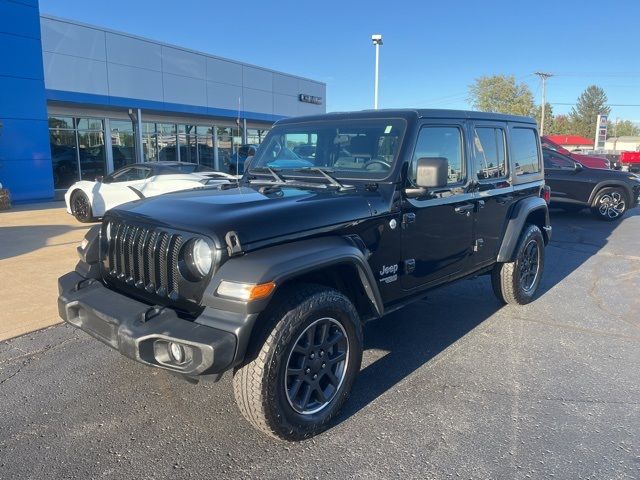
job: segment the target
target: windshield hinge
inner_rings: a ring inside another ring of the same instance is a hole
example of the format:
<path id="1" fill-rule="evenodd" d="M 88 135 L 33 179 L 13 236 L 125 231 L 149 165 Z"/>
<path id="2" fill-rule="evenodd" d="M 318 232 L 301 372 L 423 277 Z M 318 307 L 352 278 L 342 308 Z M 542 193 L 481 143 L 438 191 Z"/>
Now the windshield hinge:
<path id="1" fill-rule="evenodd" d="M 238 235 L 235 231 L 230 231 L 226 234 L 225 239 L 227 246 L 228 252 L 230 257 L 244 253 Z"/>

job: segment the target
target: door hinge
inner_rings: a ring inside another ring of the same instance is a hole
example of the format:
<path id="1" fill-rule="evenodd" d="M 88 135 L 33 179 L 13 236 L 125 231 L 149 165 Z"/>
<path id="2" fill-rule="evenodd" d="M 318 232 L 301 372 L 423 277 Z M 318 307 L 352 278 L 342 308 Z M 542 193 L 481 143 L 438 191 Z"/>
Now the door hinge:
<path id="1" fill-rule="evenodd" d="M 407 213 L 403 215 L 402 220 L 402 228 L 406 228 L 408 224 L 415 223 L 416 219 L 416 214 L 414 213 Z"/>
<path id="2" fill-rule="evenodd" d="M 408 274 L 412 273 L 415 269 L 415 259 L 408 259 L 404 261 L 404 270 L 406 274 Z"/>
<path id="3" fill-rule="evenodd" d="M 476 239 L 474 244 L 473 251 L 476 252 L 480 250 L 484 245 L 484 239 L 480 238 L 479 238 L 477 239 Z"/>

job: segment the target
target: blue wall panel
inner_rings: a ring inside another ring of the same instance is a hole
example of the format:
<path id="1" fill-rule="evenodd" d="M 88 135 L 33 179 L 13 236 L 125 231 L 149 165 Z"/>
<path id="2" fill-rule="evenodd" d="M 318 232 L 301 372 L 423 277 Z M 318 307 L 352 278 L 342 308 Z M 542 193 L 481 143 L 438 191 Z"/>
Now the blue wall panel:
<path id="1" fill-rule="evenodd" d="M 0 67 L 0 184 L 9 189 L 15 203 L 52 199 L 53 194 L 52 166 L 48 135 L 46 101 L 40 35 L 40 20 L 37 0 L 0 0 L 0 57 L 3 61 Z"/>

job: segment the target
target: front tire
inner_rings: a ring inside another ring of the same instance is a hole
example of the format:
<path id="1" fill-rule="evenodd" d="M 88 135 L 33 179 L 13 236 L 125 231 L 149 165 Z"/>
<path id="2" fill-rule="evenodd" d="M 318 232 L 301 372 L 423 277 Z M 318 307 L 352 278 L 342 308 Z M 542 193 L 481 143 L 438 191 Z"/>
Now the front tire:
<path id="1" fill-rule="evenodd" d="M 287 289 L 274 299 L 275 304 L 263 320 L 264 333 L 258 339 L 252 351 L 248 353 L 250 360 L 236 370 L 233 378 L 234 396 L 242 414 L 255 428 L 271 436 L 287 440 L 298 440 L 314 436 L 326 430 L 348 397 L 361 364 L 362 352 L 362 327 L 354 306 L 346 296 L 333 289 L 315 285 L 303 285 Z"/>
<path id="2" fill-rule="evenodd" d="M 526 305 L 532 301 L 539 285 L 544 266 L 544 238 L 538 226 L 529 223 L 521 234 L 515 253 L 516 258 L 514 262 L 500 263 L 496 264 L 491 275 L 492 286 L 497 299 L 506 304 Z"/>
<path id="3" fill-rule="evenodd" d="M 95 221 L 95 218 L 93 216 L 91 205 L 87 196 L 84 192 L 80 190 L 76 190 L 72 195 L 70 200 L 71 210 L 73 215 L 76 219 L 82 223 L 89 223 Z"/>
<path id="4" fill-rule="evenodd" d="M 627 209 L 627 195 L 622 189 L 614 187 L 600 189 L 595 198 L 592 207 L 592 213 L 598 218 L 605 221 L 612 221 L 619 220 L 623 216 Z"/>

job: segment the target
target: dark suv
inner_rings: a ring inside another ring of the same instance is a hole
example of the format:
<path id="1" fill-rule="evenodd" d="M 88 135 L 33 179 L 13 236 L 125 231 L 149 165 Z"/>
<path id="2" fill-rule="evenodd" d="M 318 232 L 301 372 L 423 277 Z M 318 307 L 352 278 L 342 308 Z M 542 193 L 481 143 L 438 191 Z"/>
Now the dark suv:
<path id="1" fill-rule="evenodd" d="M 545 247 L 551 236 L 537 124 L 530 118 L 483 113 L 434 110 L 391 110 L 333 114 L 278 121 L 261 145 L 239 184 L 185 191 L 128 203 L 109 211 L 77 249 L 81 259 L 75 270 L 59 278 L 59 314 L 65 319 L 130 358 L 195 379 L 205 375 L 217 380 L 224 371 L 232 370 L 234 391 L 240 411 L 253 426 L 271 435 L 288 439 L 306 438 L 325 429 L 345 401 L 360 368 L 364 322 L 378 318 L 423 297 L 427 290 L 465 277 L 488 274 L 499 301 L 523 305 L 533 300 L 543 272 Z"/>
<path id="2" fill-rule="evenodd" d="M 640 196 L 640 177 L 632 173 L 614 170 L 596 169 L 585 166 L 569 157 L 547 148 L 543 147 L 543 153 L 545 168 L 545 180 L 551 191 L 551 206 L 558 207 L 570 211 L 578 211 L 588 207 L 596 217 L 603 220 L 611 221 L 620 219 L 628 209 L 636 207 Z"/>

